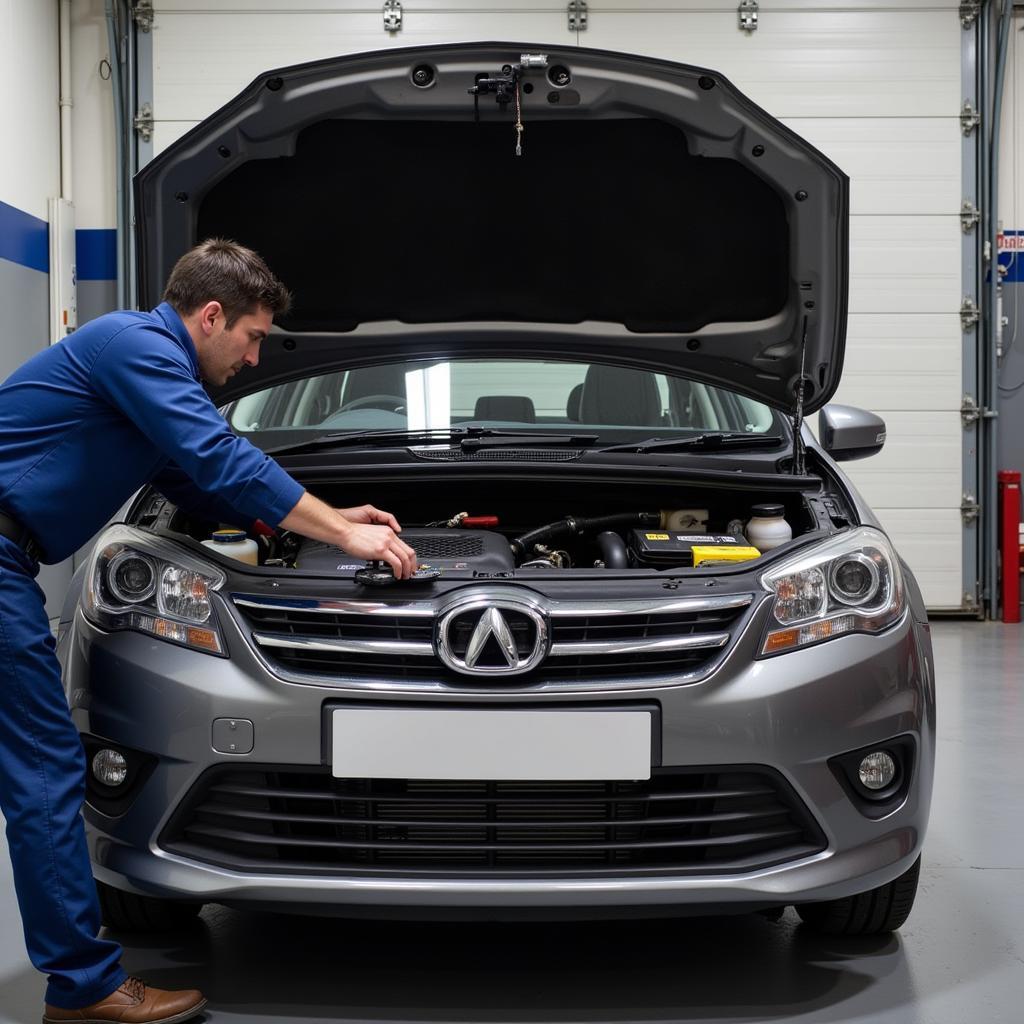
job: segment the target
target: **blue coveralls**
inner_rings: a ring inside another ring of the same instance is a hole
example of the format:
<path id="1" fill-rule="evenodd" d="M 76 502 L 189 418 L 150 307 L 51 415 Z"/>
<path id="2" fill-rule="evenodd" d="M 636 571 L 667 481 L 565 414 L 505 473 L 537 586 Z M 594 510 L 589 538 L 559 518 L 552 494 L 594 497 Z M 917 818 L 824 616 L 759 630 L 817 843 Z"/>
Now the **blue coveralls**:
<path id="1" fill-rule="evenodd" d="M 271 459 L 229 429 L 201 385 L 195 347 L 180 317 L 166 302 L 150 313 L 122 312 L 100 317 L 26 363 L 0 386 L 0 509 L 30 530 L 49 564 L 63 560 L 87 541 L 137 488 L 149 481 L 187 510 L 227 521 L 280 523 L 300 499 L 304 489 Z M 0 536 L 0 809 L 5 817 L 15 884 L 31 961 L 50 978 L 45 1001 L 63 1009 L 79 1009 L 103 998 L 125 981 L 118 944 L 98 938 L 100 915 L 80 813 L 85 793 L 85 756 L 64 695 L 42 592 L 34 580 L 39 566 L 13 541 Z"/>

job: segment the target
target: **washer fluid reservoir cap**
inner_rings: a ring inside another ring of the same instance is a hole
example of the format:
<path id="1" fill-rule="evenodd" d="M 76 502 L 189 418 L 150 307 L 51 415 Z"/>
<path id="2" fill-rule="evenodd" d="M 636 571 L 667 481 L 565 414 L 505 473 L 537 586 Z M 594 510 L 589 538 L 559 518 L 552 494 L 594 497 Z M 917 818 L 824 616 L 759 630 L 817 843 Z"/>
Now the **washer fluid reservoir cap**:
<path id="1" fill-rule="evenodd" d="M 218 543 L 233 543 L 245 541 L 247 536 L 244 530 L 237 529 L 223 529 L 212 532 L 211 539 Z"/>

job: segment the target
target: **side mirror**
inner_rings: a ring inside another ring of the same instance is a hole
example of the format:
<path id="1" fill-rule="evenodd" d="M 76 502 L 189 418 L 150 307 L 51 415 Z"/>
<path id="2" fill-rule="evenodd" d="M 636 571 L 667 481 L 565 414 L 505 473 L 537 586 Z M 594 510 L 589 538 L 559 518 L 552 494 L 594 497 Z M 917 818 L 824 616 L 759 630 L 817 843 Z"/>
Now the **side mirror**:
<path id="1" fill-rule="evenodd" d="M 836 462 L 848 461 L 865 458 L 875 454 L 882 449 L 886 438 L 886 427 L 883 418 L 859 408 L 834 404 L 823 406 L 819 413 L 819 439 L 822 446 Z"/>

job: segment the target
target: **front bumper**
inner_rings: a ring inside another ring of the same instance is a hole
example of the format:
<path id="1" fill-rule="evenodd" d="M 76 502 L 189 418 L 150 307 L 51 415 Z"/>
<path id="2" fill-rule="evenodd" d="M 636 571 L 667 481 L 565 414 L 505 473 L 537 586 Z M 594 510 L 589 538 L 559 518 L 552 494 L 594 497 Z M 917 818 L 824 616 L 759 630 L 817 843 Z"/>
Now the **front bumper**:
<path id="1" fill-rule="evenodd" d="M 80 730 L 154 755 L 158 762 L 128 810 L 115 819 L 86 806 L 87 834 L 96 877 L 117 888 L 160 897 L 336 912 L 432 912 L 485 911 L 525 913 L 687 909 L 742 909 L 838 898 L 885 884 L 904 872 L 920 854 L 931 796 L 935 722 L 933 672 L 928 627 L 909 615 L 882 636 L 853 635 L 763 661 L 754 657 L 764 627 L 761 607 L 715 674 L 699 684 L 615 690 L 614 700 L 654 702 L 660 706 L 662 766 L 767 765 L 787 780 L 826 835 L 824 851 L 755 871 L 727 874 L 531 878 L 377 877 L 237 871 L 169 853 L 157 841 L 170 817 L 203 772 L 216 764 L 320 765 L 322 761 L 322 708 L 336 699 L 410 702 L 409 692 L 334 689 L 283 682 L 270 674 L 224 615 L 230 660 L 187 651 L 135 633 L 103 634 L 77 615 L 66 639 L 64 661 L 73 714 Z M 827 762 L 836 755 L 903 734 L 915 739 L 916 761 L 907 797 L 891 813 L 873 821 L 855 806 Z M 243 757 L 220 754 L 211 749 L 211 723 L 218 718 L 245 718 L 255 723 L 254 752 Z M 578 706 L 610 700 L 597 686 L 592 693 L 544 694 L 544 706 Z M 461 704 L 538 703 L 537 695 L 502 692 L 457 697 Z M 424 694 L 416 702 L 451 702 L 450 695 Z"/>

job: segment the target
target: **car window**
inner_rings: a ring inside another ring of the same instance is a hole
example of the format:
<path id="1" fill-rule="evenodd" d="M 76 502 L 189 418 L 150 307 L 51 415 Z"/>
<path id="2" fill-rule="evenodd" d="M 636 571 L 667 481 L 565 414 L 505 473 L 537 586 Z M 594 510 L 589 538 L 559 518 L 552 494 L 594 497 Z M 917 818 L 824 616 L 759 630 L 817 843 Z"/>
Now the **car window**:
<path id="1" fill-rule="evenodd" d="M 537 427 L 547 430 L 640 430 L 647 434 L 691 431 L 770 432 L 776 419 L 770 408 L 754 400 L 682 377 L 597 362 L 469 359 L 388 363 L 325 374 L 268 388 L 239 400 L 228 410 L 230 425 L 240 433 L 285 429 L 336 431 L 400 428 L 417 429 L 473 425 L 511 427 Z"/>

